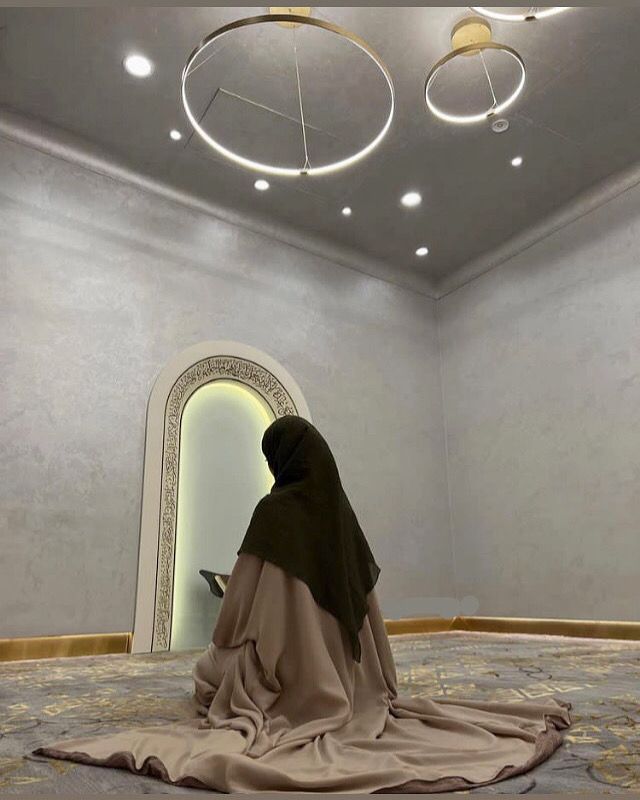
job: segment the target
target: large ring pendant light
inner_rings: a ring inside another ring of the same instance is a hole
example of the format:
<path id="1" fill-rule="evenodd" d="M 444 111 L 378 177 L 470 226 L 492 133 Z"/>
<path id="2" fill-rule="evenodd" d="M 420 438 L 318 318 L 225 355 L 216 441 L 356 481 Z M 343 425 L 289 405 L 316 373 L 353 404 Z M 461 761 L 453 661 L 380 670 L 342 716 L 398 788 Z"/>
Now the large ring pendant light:
<path id="1" fill-rule="evenodd" d="M 181 94 L 184 110 L 194 129 L 203 140 L 221 155 L 244 167 L 266 174 L 283 176 L 318 175 L 326 174 L 348 167 L 364 158 L 376 148 L 385 137 L 393 119 L 395 108 L 395 92 L 390 72 L 380 57 L 367 42 L 358 36 L 332 23 L 312 17 L 293 14 L 274 13 L 240 19 L 222 27 L 207 36 L 190 54 L 183 69 L 181 83 Z M 188 78 L 196 60 L 216 42 L 227 35 L 244 27 L 278 23 L 282 27 L 296 28 L 302 26 L 314 27 L 343 38 L 367 55 L 385 79 L 389 94 L 389 110 L 382 127 L 364 147 L 348 156 L 334 162 L 314 165 L 308 156 L 301 90 L 298 72 L 298 91 L 300 103 L 301 129 L 304 144 L 305 162 L 299 167 L 290 167 L 258 162 L 230 149 L 214 138 L 200 123 L 189 102 L 187 87 Z"/>
<path id="2" fill-rule="evenodd" d="M 528 7 L 527 11 L 523 13 L 508 10 L 500 11 L 495 11 L 490 7 L 468 7 L 473 11 L 485 17 L 502 21 L 517 22 L 538 20 L 558 14 L 570 9 L 572 7 Z"/>
<path id="3" fill-rule="evenodd" d="M 425 101 L 428 108 L 434 115 L 447 122 L 458 124 L 471 124 L 486 120 L 506 110 L 522 92 L 526 77 L 525 65 L 520 55 L 511 47 L 490 40 L 491 32 L 489 24 L 475 18 L 466 18 L 454 28 L 452 35 L 453 50 L 438 61 L 428 73 L 425 83 Z M 460 57 L 477 57 L 482 70 L 487 80 L 493 100 L 491 106 L 483 112 L 472 114 L 454 114 L 435 103 L 431 95 L 434 83 L 445 65 Z M 489 50 L 499 51 L 511 58 L 517 66 L 519 74 L 515 88 L 506 98 L 499 100 L 496 95 L 488 68 L 484 58 L 484 52 Z M 456 42 L 471 42 L 457 47 Z"/>

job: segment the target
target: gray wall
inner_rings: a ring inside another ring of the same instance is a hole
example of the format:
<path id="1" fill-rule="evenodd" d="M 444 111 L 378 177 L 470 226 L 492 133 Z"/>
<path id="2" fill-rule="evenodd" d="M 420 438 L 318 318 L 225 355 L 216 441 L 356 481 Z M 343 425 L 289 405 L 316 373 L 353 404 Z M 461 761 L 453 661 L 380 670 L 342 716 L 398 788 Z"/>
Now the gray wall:
<path id="1" fill-rule="evenodd" d="M 334 447 L 346 486 L 383 569 L 380 593 L 387 616 L 463 613 L 637 620 L 640 553 L 640 269 L 640 188 L 632 189 L 438 302 L 429 299 L 74 164 L 0 138 L 0 224 L 2 407 L 0 434 L 0 637 L 131 629 L 134 605 L 145 405 L 155 375 L 175 352 L 203 339 L 230 338 L 259 347 L 283 363 L 300 383 L 316 421 Z"/>
<path id="2" fill-rule="evenodd" d="M 608 619 L 639 619 L 640 572 L 640 190 L 637 186 L 438 302 L 452 513 L 454 560 L 457 589 L 478 597 L 480 614 Z"/>
<path id="3" fill-rule="evenodd" d="M 17 143 L 0 139 L 0 267 L 2 274 L 0 345 L 2 356 L 2 425 L 0 429 L 0 560 L 0 637 L 130 630 L 133 620 L 146 400 L 156 374 L 175 352 L 204 339 L 232 339 L 261 348 L 281 362 L 299 382 L 316 422 L 332 444 L 350 496 L 384 572 L 379 591 L 386 614 L 401 614 L 419 597 L 428 611 L 429 599 L 452 595 L 452 574 L 435 310 L 432 300 L 185 207 Z"/>

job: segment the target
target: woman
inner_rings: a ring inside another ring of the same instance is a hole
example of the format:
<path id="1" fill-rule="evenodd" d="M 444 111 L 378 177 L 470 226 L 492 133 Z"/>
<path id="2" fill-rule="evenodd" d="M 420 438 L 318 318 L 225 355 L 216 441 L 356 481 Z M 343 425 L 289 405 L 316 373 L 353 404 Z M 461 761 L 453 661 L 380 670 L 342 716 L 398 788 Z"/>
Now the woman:
<path id="1" fill-rule="evenodd" d="M 374 587 L 379 570 L 341 484 L 336 465 L 327 443 L 308 421 L 288 415 L 275 421 L 264 434 L 262 448 L 275 479 L 271 492 L 257 505 L 231 575 L 211 644 L 194 667 L 196 709 L 200 719 L 91 739 L 70 741 L 37 751 L 54 757 L 125 768 L 173 783 L 233 792 L 271 791 L 346 792 L 404 791 L 419 792 L 450 791 L 488 784 L 528 770 L 552 754 L 562 740 L 559 731 L 570 725 L 569 706 L 555 701 L 513 704 L 398 697 L 394 663 Z"/>

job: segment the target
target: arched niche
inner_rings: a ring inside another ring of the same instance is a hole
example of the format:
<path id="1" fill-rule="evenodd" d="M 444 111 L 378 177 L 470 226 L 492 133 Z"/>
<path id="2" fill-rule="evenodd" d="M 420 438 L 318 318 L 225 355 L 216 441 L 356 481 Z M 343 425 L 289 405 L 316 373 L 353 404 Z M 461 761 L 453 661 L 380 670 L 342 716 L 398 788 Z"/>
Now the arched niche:
<path id="1" fill-rule="evenodd" d="M 297 414 L 310 420 L 309 409 L 295 380 L 279 363 L 257 349 L 235 342 L 202 342 L 176 355 L 155 380 L 148 403 L 136 608 L 132 651 L 169 650 L 172 640 L 172 625 L 179 614 L 182 621 L 188 617 L 189 592 L 194 599 L 192 577 L 182 580 L 195 565 L 194 547 L 207 536 L 205 517 L 211 510 L 200 470 L 211 469 L 225 485 L 226 496 L 220 506 L 226 506 L 226 519 L 211 519 L 210 541 L 216 542 L 216 532 L 232 530 L 232 539 L 238 546 L 242 519 L 247 521 L 258 498 L 268 490 L 264 460 L 259 447 L 260 432 L 274 419 L 285 414 Z M 206 443 L 229 448 L 233 439 L 235 446 L 230 452 L 238 479 L 234 492 L 229 487 L 230 476 L 219 473 L 221 453 L 208 454 Z M 226 541 L 213 568 L 221 571 L 232 562 L 232 545 Z M 198 602 L 202 602 L 206 584 L 198 575 Z M 215 616 L 215 599 L 211 596 L 211 629 Z M 188 644 L 190 634 L 178 637 L 173 638 Z M 221 484 L 211 483 L 213 489 L 222 489 Z"/>

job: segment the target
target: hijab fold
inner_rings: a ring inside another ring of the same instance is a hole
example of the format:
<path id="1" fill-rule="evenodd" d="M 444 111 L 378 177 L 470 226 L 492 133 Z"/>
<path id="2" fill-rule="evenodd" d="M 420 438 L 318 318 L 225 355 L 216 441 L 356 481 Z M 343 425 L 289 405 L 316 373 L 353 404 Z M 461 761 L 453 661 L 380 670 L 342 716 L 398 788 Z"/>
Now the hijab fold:
<path id="1" fill-rule="evenodd" d="M 275 479 L 271 492 L 257 504 L 238 554 L 250 553 L 279 566 L 286 572 L 305 582 L 318 605 L 336 617 L 346 631 L 356 661 L 360 662 L 361 650 L 358 635 L 368 611 L 367 596 L 375 585 L 380 572 L 341 483 L 335 460 L 325 440 L 311 423 L 298 416 L 283 416 L 268 427 L 262 439 L 262 449 Z"/>

